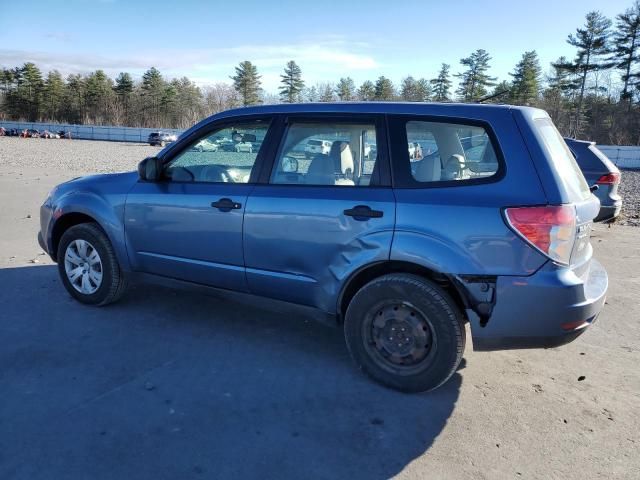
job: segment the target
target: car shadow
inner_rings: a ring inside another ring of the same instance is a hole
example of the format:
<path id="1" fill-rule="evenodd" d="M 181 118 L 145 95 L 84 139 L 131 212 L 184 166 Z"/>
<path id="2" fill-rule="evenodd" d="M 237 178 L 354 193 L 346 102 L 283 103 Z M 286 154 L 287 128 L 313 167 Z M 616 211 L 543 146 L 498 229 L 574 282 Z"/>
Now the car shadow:
<path id="1" fill-rule="evenodd" d="M 120 303 L 103 308 L 88 307 L 73 301 L 60 284 L 55 265 L 0 269 L 0 392 L 0 478 L 275 478 L 380 479 L 392 477 L 428 450 L 445 426 L 457 400 L 461 382 L 459 372 L 437 392 L 407 395 L 379 386 L 354 369 L 340 332 L 299 316 L 264 310 L 213 297 L 148 285 L 134 285 Z"/>

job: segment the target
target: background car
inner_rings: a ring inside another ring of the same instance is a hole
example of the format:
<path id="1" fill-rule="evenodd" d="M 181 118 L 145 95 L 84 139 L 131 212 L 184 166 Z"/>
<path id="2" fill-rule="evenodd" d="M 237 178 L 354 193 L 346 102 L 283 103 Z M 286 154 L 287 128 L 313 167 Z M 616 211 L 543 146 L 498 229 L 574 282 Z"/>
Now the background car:
<path id="1" fill-rule="evenodd" d="M 21 136 L 25 138 L 38 138 L 40 137 L 40 133 L 38 130 L 34 129 L 24 129 L 20 135 Z"/>
<path id="2" fill-rule="evenodd" d="M 61 136 L 57 133 L 46 130 L 44 130 L 40 133 L 40 137 L 42 138 L 51 139 L 59 139 L 60 137 Z"/>
<path id="3" fill-rule="evenodd" d="M 304 152 L 308 159 L 318 154 L 328 155 L 330 151 L 332 143 L 331 141 L 319 139 L 309 139 L 304 147 Z"/>
<path id="4" fill-rule="evenodd" d="M 193 149 L 200 152 L 214 152 L 218 151 L 219 147 L 217 143 L 212 141 L 208 139 L 203 139 L 195 145 L 194 145 Z"/>
<path id="5" fill-rule="evenodd" d="M 246 141 L 242 141 L 244 142 L 240 142 L 235 145 L 235 151 L 238 153 L 242 152 L 251 153 L 253 152 L 253 143 Z"/>
<path id="6" fill-rule="evenodd" d="M 149 135 L 148 139 L 148 143 L 152 146 L 164 146 L 169 143 L 175 142 L 177 139 L 177 135 L 165 132 L 158 131 L 160 132 L 153 132 Z"/>
<path id="7" fill-rule="evenodd" d="M 601 206 L 598 216 L 595 219 L 596 222 L 608 222 L 614 220 L 620 213 L 622 206 L 622 199 L 618 192 L 621 175 L 619 170 L 596 146 L 595 142 L 578 140 L 565 138 L 565 142 L 575 158 L 585 178 L 590 186 L 597 185 L 598 189 L 593 193 L 599 198 Z"/>

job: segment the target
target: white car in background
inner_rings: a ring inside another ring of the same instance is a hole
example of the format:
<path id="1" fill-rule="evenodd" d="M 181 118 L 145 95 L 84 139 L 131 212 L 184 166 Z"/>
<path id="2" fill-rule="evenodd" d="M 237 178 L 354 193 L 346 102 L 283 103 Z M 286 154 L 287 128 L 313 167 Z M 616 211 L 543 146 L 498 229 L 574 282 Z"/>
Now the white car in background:
<path id="1" fill-rule="evenodd" d="M 213 142 L 208 139 L 203 139 L 194 146 L 193 149 L 200 152 L 214 152 L 218 151 L 219 147 L 218 143 Z"/>
<path id="2" fill-rule="evenodd" d="M 331 141 L 318 139 L 309 139 L 304 148 L 305 155 L 309 158 L 313 156 L 318 154 L 329 155 L 331 149 L 332 143 Z"/>
<path id="3" fill-rule="evenodd" d="M 251 153 L 253 152 L 253 144 L 250 142 L 242 141 L 244 142 L 240 142 L 235 145 L 235 151 L 238 153 L 242 152 Z"/>

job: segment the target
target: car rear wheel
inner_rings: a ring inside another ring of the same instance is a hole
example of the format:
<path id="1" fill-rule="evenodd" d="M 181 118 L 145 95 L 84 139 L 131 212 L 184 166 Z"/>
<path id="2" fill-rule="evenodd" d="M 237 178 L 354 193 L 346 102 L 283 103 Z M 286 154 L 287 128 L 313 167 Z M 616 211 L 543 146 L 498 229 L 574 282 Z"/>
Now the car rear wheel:
<path id="1" fill-rule="evenodd" d="M 432 390 L 444 384 L 455 372 L 461 360 L 465 345 L 465 331 L 460 311 L 449 295 L 438 286 L 419 276 L 407 274 L 390 274 L 375 279 L 359 290 L 351 301 L 347 310 L 344 327 L 346 342 L 352 357 L 360 369 L 379 383 L 398 390 L 408 392 L 419 392 Z"/>
<path id="2" fill-rule="evenodd" d="M 57 254 L 59 274 L 66 289 L 76 300 L 86 304 L 102 306 L 117 301 L 125 291 L 127 282 L 121 270 L 112 247 L 105 233 L 95 223 L 87 223 L 74 226 L 68 229 L 63 235 L 60 241 Z"/>

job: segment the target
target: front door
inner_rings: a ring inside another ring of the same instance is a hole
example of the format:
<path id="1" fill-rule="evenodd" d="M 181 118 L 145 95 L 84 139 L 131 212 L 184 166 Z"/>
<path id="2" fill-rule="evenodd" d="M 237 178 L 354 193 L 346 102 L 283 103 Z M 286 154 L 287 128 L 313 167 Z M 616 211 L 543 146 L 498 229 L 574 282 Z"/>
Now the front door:
<path id="1" fill-rule="evenodd" d="M 267 183 L 258 184 L 249 196 L 245 212 L 244 229 L 245 260 L 249 291 L 264 296 L 316 307 L 330 313 L 335 312 L 336 300 L 340 287 L 351 274 L 364 265 L 389 259 L 395 216 L 394 196 L 389 184 L 388 165 L 381 118 L 372 117 L 331 118 L 319 115 L 309 118 L 289 117 L 285 123 L 284 135 Z M 330 148 L 310 154 L 312 145 L 327 144 Z"/>
<path id="2" fill-rule="evenodd" d="M 138 182 L 128 195 L 125 210 L 125 231 L 128 251 L 134 270 L 221 288 L 244 291 L 247 287 L 244 269 L 242 236 L 243 218 L 248 196 L 252 188 L 263 143 L 269 128 L 269 119 L 260 119 L 229 124 L 207 131 L 186 144 L 164 162 L 162 180 L 158 182 Z"/>

